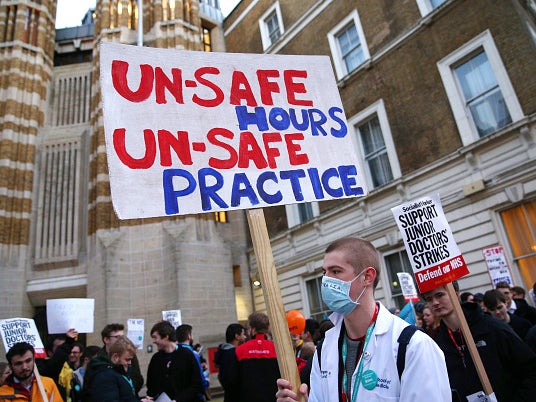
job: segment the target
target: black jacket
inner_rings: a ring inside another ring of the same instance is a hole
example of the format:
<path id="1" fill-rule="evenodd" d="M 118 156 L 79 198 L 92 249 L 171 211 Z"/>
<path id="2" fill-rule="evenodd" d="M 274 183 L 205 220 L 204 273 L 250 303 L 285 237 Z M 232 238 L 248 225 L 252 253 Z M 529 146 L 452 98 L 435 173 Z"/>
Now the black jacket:
<path id="1" fill-rule="evenodd" d="M 237 368 L 236 370 L 237 361 L 235 352 L 235 348 L 232 344 L 224 343 L 219 345 L 218 349 L 214 357 L 214 364 L 219 368 L 218 379 L 224 390 L 224 402 L 235 402 L 239 400 L 239 390 L 237 382 Z"/>
<path id="2" fill-rule="evenodd" d="M 198 363 L 193 351 L 180 347 L 171 353 L 157 352 L 151 359 L 148 369 L 147 376 L 147 395 L 155 398 L 164 391 L 171 399 L 182 402 L 195 402 L 199 401 L 199 396 L 203 394 L 203 388 L 201 374 Z"/>
<path id="3" fill-rule="evenodd" d="M 536 309 L 528 304 L 525 299 L 513 299 L 516 304 L 516 309 L 513 314 L 520 317 L 530 321 L 532 325 L 536 325 Z"/>
<path id="4" fill-rule="evenodd" d="M 89 364 L 91 368 L 91 373 L 88 378 L 91 389 L 91 401 L 96 402 L 140 402 L 138 398 L 131 380 L 124 371 L 123 366 L 114 365 L 106 356 L 98 356 L 91 360 Z"/>
<path id="5" fill-rule="evenodd" d="M 493 317 L 483 314 L 478 303 L 467 302 L 462 304 L 463 310 L 490 382 L 499 402 L 532 402 L 536 393 L 536 355 L 513 331 L 509 325 Z M 435 339 L 444 353 L 448 371 L 451 388 L 456 390 L 461 400 L 465 401 L 467 395 L 483 390 L 474 365 L 468 350 L 461 340 L 458 333 L 454 331 L 455 340 L 462 348 L 461 354 L 452 341 L 446 325 L 442 321 Z"/>

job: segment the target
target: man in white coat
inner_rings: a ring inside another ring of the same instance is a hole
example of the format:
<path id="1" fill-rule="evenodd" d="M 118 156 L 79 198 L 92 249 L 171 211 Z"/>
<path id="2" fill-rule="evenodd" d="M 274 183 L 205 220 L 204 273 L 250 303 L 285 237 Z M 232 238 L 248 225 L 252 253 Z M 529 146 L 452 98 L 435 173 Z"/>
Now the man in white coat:
<path id="1" fill-rule="evenodd" d="M 397 368 L 398 338 L 407 323 L 392 314 L 380 303 L 374 300 L 374 290 L 379 280 L 380 258 L 374 246 L 366 240 L 355 238 L 343 238 L 333 243 L 326 249 L 323 268 L 322 297 L 327 306 L 334 312 L 329 318 L 336 326 L 327 332 L 321 350 L 319 363 L 318 352 L 313 359 L 310 393 L 305 384 L 300 385 L 299 390 L 293 390 L 290 382 L 284 379 L 278 379 L 277 402 L 299 401 L 302 394 L 307 402 L 354 402 L 358 401 L 451 402 L 451 394 L 446 366 L 443 353 L 432 339 L 421 331 L 415 332 L 407 346 L 404 368 L 400 378 Z"/>

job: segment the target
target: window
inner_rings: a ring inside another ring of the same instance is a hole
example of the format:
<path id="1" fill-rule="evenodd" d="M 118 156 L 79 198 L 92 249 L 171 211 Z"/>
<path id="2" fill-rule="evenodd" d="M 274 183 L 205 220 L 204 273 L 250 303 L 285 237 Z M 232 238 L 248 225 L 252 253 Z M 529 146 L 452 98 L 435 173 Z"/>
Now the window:
<path id="1" fill-rule="evenodd" d="M 218 212 L 214 212 L 214 220 L 217 222 L 223 223 L 227 223 L 228 221 L 227 211 L 219 211 Z"/>
<path id="2" fill-rule="evenodd" d="M 369 188 L 375 188 L 384 185 L 401 176 L 401 172 L 399 166 L 395 148 L 393 143 L 383 100 L 380 100 L 367 108 L 349 120 L 349 125 L 354 127 L 356 133 L 355 137 L 362 161 Z"/>
<path id="3" fill-rule="evenodd" d="M 281 12 L 278 0 L 265 12 L 259 21 L 260 28 L 263 47 L 264 51 L 268 48 L 279 39 L 284 32 L 284 30 Z"/>
<path id="4" fill-rule="evenodd" d="M 320 322 L 328 317 L 331 312 L 322 300 L 321 291 L 322 275 L 313 279 L 307 280 L 305 282 L 307 297 L 309 308 L 309 313 L 310 317 L 315 319 Z"/>
<path id="5" fill-rule="evenodd" d="M 523 118 L 523 113 L 490 32 L 487 30 L 437 63 L 463 144 L 467 145 L 502 128 L 512 122 Z"/>
<path id="6" fill-rule="evenodd" d="M 211 36 L 211 32 L 209 28 L 202 27 L 202 38 L 201 36 L 203 46 L 203 50 L 206 52 L 211 52 L 212 50 Z"/>
<path id="7" fill-rule="evenodd" d="M 366 43 L 365 37 L 361 26 L 357 10 L 355 10 L 344 19 L 334 28 L 327 34 L 337 76 L 340 79 L 352 72 L 365 62 L 370 57 Z"/>
<path id="8" fill-rule="evenodd" d="M 512 250 L 514 261 L 519 268 L 526 285 L 530 288 L 536 281 L 536 271 L 534 268 L 536 265 L 536 201 L 534 200 L 502 212 L 501 216 Z"/>
<path id="9" fill-rule="evenodd" d="M 399 272 L 407 272 L 413 274 L 412 268 L 409 259 L 405 250 L 403 250 L 390 254 L 384 256 L 386 271 L 385 279 L 389 281 L 389 288 L 391 293 L 391 297 L 397 307 L 401 308 L 406 304 L 399 281 L 397 274 Z"/>
<path id="10" fill-rule="evenodd" d="M 285 207 L 286 209 L 287 219 L 289 228 L 293 227 L 311 220 L 315 217 L 319 215 L 319 207 L 317 202 L 312 202 L 310 203 L 302 203 L 286 205 Z"/>
<path id="11" fill-rule="evenodd" d="M 492 70 L 488 59 L 484 51 L 481 48 L 478 53 L 467 60 L 460 65 L 454 68 L 455 74 L 462 91 L 466 107 L 470 112 L 477 129 L 480 137 L 487 135 L 510 123 L 512 121 L 501 92 Z"/>
<path id="12" fill-rule="evenodd" d="M 417 4 L 418 6 L 422 16 L 424 16 L 428 14 L 441 5 L 447 1 L 445 0 L 417 0 Z"/>

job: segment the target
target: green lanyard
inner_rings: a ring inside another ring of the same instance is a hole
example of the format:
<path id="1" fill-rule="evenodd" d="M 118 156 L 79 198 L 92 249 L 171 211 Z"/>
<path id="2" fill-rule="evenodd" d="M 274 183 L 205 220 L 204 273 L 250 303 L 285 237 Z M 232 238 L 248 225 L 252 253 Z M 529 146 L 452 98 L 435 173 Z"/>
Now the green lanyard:
<path id="1" fill-rule="evenodd" d="M 375 326 L 375 320 L 368 328 L 367 330 L 363 348 L 359 361 L 358 366 L 358 370 L 351 397 L 351 402 L 355 402 L 357 397 L 358 389 L 360 385 L 362 379 L 363 371 L 363 355 L 364 355 L 372 333 Z M 342 346 L 342 350 L 343 366 L 346 367 L 347 348 L 347 344 L 346 339 L 347 337 L 345 333 L 345 338 Z M 346 373 L 343 376 L 343 392 L 347 393 L 346 392 L 348 384 L 348 377 Z"/>

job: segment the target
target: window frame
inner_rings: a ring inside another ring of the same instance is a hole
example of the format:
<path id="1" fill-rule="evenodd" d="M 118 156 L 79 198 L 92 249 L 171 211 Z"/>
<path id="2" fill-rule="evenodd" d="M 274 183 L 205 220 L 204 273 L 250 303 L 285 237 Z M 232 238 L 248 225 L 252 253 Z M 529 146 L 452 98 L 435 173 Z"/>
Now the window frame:
<path id="1" fill-rule="evenodd" d="M 422 17 L 423 17 L 438 9 L 446 4 L 449 0 L 445 0 L 444 2 L 439 5 L 435 7 L 432 4 L 430 0 L 416 0 L 417 2 L 418 7 Z"/>
<path id="2" fill-rule="evenodd" d="M 302 221 L 301 222 L 299 208 L 299 203 L 294 204 L 289 204 L 285 205 L 285 209 L 287 218 L 288 227 L 291 228 L 302 224 L 310 221 L 310 220 Z M 313 217 L 312 216 L 311 220 L 316 217 L 320 215 L 319 205 L 318 202 L 309 202 L 310 206 L 311 205 Z"/>
<path id="3" fill-rule="evenodd" d="M 301 284 L 302 291 L 305 296 L 303 299 L 305 303 L 305 308 L 308 317 L 318 316 L 322 315 L 321 319 L 315 318 L 320 322 L 332 313 L 332 312 L 323 301 L 321 293 L 321 283 L 323 275 L 324 274 L 320 273 L 319 274 L 306 277 L 302 277 Z M 318 312 L 312 312 L 309 294 L 308 282 L 315 281 L 318 285 L 318 294 L 320 305 L 326 309 L 322 309 Z"/>
<path id="4" fill-rule="evenodd" d="M 503 63 L 490 31 L 486 30 L 445 57 L 436 63 L 445 89 L 462 142 L 464 146 L 474 143 L 484 137 L 480 137 L 477 128 L 470 110 L 466 106 L 465 98 L 456 76 L 455 69 L 463 59 L 468 57 L 472 53 L 476 53 L 480 47 L 482 48 L 487 57 L 512 120 L 512 124 L 524 117 L 520 104 Z"/>
<path id="5" fill-rule="evenodd" d="M 393 256 L 391 255 L 406 253 L 409 262 L 408 271 L 401 271 L 403 272 L 407 272 L 411 274 L 415 285 L 415 279 L 413 269 L 405 248 L 401 247 L 399 248 L 393 249 L 386 252 L 382 253 L 381 257 L 382 259 L 382 264 L 385 268 L 385 271 L 383 277 L 384 284 L 383 285 L 384 292 L 386 293 L 385 298 L 391 300 L 397 307 L 401 309 L 406 303 L 401 289 L 399 294 L 394 295 L 393 292 L 391 280 L 391 274 L 396 274 L 396 272 L 391 272 L 391 267 L 387 263 L 386 257 Z M 399 305 L 398 301 L 401 296 L 402 300 Z M 389 281 L 387 284 L 387 278 Z"/>
<path id="6" fill-rule="evenodd" d="M 393 178 L 393 181 L 402 176 L 400 166 L 387 115 L 384 100 L 380 99 L 358 113 L 348 120 L 348 125 L 355 132 L 352 137 L 359 154 L 362 170 L 365 174 L 368 188 L 371 189 L 382 187 L 374 187 L 371 174 L 370 167 L 365 158 L 365 152 L 361 137 L 359 130 L 359 126 L 363 124 L 375 115 L 377 116 L 379 121 Z M 381 186 L 388 184 L 386 183 Z"/>
<path id="7" fill-rule="evenodd" d="M 266 50 L 279 40 L 283 35 L 285 31 L 283 23 L 283 20 L 281 11 L 279 1 L 276 1 L 261 17 L 259 20 L 259 24 L 263 49 Z M 267 20 L 275 11 L 280 32 L 279 36 L 276 40 L 272 42 L 268 29 Z"/>
<path id="8" fill-rule="evenodd" d="M 360 20 L 357 9 L 355 9 L 343 19 L 333 28 L 327 34 L 328 41 L 336 73 L 338 79 L 342 79 L 349 74 L 357 70 L 367 62 L 371 58 L 366 39 Z M 347 71 L 347 70 L 339 44 L 338 37 L 352 22 L 356 28 L 364 57 L 363 62 L 351 71 Z"/>

